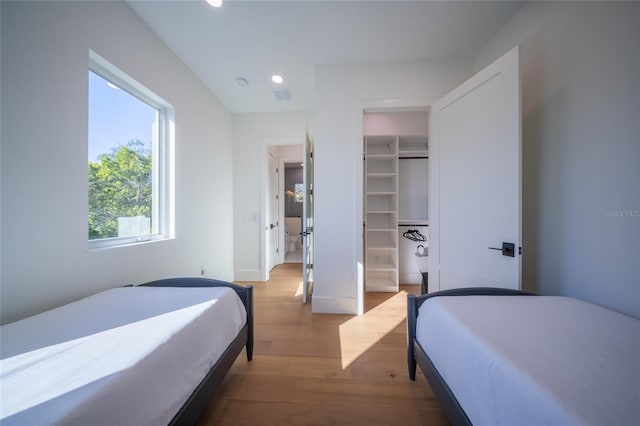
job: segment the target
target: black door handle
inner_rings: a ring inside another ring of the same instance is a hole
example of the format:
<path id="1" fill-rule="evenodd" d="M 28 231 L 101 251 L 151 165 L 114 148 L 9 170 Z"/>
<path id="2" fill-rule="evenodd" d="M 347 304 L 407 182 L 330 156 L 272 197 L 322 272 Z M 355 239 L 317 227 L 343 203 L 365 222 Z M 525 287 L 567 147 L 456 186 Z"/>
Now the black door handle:
<path id="1" fill-rule="evenodd" d="M 501 248 L 489 247 L 488 248 L 492 250 L 496 250 L 501 251 L 503 256 L 514 257 L 515 255 L 515 244 L 513 243 L 503 242 Z"/>
<path id="2" fill-rule="evenodd" d="M 270 229 L 272 229 L 276 227 L 276 225 L 272 224 L 270 224 Z"/>

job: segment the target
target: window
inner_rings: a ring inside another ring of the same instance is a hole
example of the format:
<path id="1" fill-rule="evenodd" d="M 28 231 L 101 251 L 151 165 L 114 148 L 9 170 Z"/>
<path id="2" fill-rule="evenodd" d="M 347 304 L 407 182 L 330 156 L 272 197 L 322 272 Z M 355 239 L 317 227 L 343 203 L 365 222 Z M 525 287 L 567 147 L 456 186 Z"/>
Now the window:
<path id="1" fill-rule="evenodd" d="M 171 237 L 170 214 L 172 210 L 170 177 L 173 130 L 173 108 L 167 103 L 96 54 L 91 51 L 89 72 L 88 133 L 88 236 L 90 248 L 101 248 L 167 238 Z"/>

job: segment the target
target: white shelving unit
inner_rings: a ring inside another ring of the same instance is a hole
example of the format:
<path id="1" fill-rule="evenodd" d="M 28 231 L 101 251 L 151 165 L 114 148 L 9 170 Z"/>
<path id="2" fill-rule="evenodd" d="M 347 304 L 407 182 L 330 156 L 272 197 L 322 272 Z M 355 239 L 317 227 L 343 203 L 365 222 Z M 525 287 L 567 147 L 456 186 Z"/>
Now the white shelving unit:
<path id="1" fill-rule="evenodd" d="M 365 281 L 366 291 L 382 291 L 395 292 L 399 291 L 398 256 L 398 148 L 399 139 L 395 136 L 367 136 L 364 141 L 365 153 Z"/>
<path id="2" fill-rule="evenodd" d="M 398 143 L 398 153 L 400 157 L 408 158 L 415 157 L 428 157 L 428 139 L 424 136 L 400 136 Z"/>

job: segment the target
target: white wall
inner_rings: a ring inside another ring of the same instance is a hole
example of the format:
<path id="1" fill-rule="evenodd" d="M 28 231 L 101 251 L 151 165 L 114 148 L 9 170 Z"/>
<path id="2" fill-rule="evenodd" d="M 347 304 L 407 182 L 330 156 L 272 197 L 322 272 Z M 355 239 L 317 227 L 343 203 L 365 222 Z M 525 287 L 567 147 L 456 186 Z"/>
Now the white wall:
<path id="1" fill-rule="evenodd" d="M 523 287 L 547 294 L 565 295 L 588 300 L 640 318 L 640 133 L 640 2 L 528 2 L 477 56 L 476 68 L 481 68 L 517 44 L 521 45 L 523 93 Z"/>
<path id="2" fill-rule="evenodd" d="M 233 119 L 234 209 L 235 218 L 234 227 L 234 278 L 239 281 L 258 281 L 266 279 L 264 275 L 264 258 L 265 242 L 264 223 L 265 207 L 264 193 L 267 182 L 267 154 L 269 146 L 297 144 L 303 146 L 307 129 L 312 130 L 312 115 L 308 111 L 299 113 L 268 113 L 234 114 Z M 277 157 L 286 156 L 299 151 L 300 147 L 289 151 L 285 148 L 277 148 Z"/>
<path id="3" fill-rule="evenodd" d="M 428 112 L 424 110 L 416 111 L 388 112 L 379 112 L 367 113 L 363 115 L 363 133 L 365 136 L 374 135 L 386 135 L 409 136 L 424 135 L 426 138 L 429 133 L 429 123 Z"/>
<path id="4" fill-rule="evenodd" d="M 462 82 L 472 74 L 473 64 L 464 62 L 440 62 L 434 63 L 406 63 L 355 65 L 322 65 L 316 67 L 315 106 L 314 110 L 315 140 L 315 183 L 314 278 L 313 311 L 332 313 L 359 313 L 362 309 L 362 164 L 363 108 L 427 106 Z"/>
<path id="5" fill-rule="evenodd" d="M 1 166 L 0 168 L 0 290 L 2 287 L 2 244 L 3 240 L 2 235 L 2 179 Z M 2 7 L 0 7 L 0 82 L 2 81 L 2 57 L 1 53 L 2 49 L 1 43 L 2 25 L 1 26 L 2 18 Z M 0 167 L 2 163 L 2 133 L 0 130 Z M 2 119 L 2 102 L 0 102 L 0 124 Z M 2 99 L 2 86 L 0 83 L 0 100 Z"/>
<path id="6" fill-rule="evenodd" d="M 169 276 L 200 275 L 200 266 L 205 266 L 208 276 L 229 280 L 233 278 L 232 255 L 232 162 L 231 115 L 194 75 L 188 70 L 124 3 L 108 2 L 2 2 L 2 182 L 2 321 L 7 322 L 107 288 Z M 176 110 L 176 146 L 175 150 L 176 186 L 176 239 L 92 252 L 87 251 L 87 136 L 88 60 L 90 48 L 172 104 Z"/>

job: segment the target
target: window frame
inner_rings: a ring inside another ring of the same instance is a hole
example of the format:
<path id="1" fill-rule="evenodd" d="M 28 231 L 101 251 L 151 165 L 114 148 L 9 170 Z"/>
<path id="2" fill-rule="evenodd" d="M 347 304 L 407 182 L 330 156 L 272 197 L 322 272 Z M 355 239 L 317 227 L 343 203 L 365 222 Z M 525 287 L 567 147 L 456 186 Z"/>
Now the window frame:
<path id="1" fill-rule="evenodd" d="M 152 142 L 152 233 L 135 236 L 88 239 L 89 250 L 117 247 L 170 239 L 174 238 L 174 172 L 175 108 L 153 92 L 90 49 L 88 71 L 94 73 L 143 102 L 156 109 L 158 122 L 157 137 Z M 87 201 L 87 224 L 89 215 L 89 205 Z M 87 123 L 89 118 L 88 103 L 87 105 Z M 87 151 L 90 144 L 87 138 Z"/>

